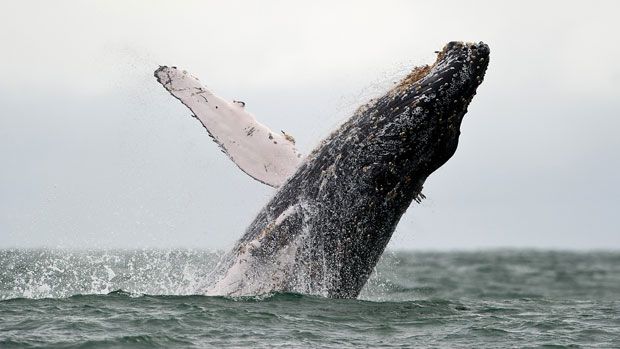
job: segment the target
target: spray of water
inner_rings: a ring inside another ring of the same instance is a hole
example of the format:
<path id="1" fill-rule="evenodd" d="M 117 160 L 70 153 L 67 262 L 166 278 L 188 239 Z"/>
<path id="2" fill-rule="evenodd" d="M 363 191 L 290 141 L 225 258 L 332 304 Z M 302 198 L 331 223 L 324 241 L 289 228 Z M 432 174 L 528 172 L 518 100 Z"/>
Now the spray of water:
<path id="1" fill-rule="evenodd" d="M 199 250 L 66 250 L 36 249 L 38 250 L 0 250 L 0 257 L 3 267 L 0 271 L 0 299 L 21 298 L 60 298 L 80 294 L 106 294 L 112 291 L 121 289 L 135 295 L 147 294 L 162 295 L 184 295 L 195 294 L 198 287 L 218 260 L 221 253 Z"/>
<path id="2" fill-rule="evenodd" d="M 224 256 L 223 252 L 196 249 L 154 250 L 77 250 L 55 249 L 9 249 L 0 251 L 0 262 L 3 267 L 0 271 L 0 300 L 19 298 L 63 298 L 81 294 L 107 294 L 114 291 L 122 290 L 134 296 L 147 295 L 187 295 L 204 294 L 204 286 L 215 278 L 215 267 Z M 381 268 L 374 273 L 361 297 L 365 299 L 381 299 L 381 295 L 389 284 L 381 275 L 390 275 L 390 266 L 394 265 L 395 257 L 388 253 Z M 298 293 L 306 293 L 303 287 L 305 283 L 300 273 Z"/>

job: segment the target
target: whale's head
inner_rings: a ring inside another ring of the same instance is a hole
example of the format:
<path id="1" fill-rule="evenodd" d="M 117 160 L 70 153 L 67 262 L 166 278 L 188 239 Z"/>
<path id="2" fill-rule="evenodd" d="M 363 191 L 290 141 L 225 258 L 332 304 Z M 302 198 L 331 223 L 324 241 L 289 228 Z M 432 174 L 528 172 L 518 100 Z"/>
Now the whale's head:
<path id="1" fill-rule="evenodd" d="M 447 161 L 454 153 L 457 147 L 461 123 L 469 105 L 484 77 L 489 60 L 489 47 L 483 43 L 450 42 L 437 54 L 437 58 L 433 65 L 416 68 L 406 77 L 386 96 L 389 109 L 406 109 L 407 113 L 394 124 L 406 135 L 402 147 L 423 152 L 410 155 L 426 161 L 430 173 Z"/>
<path id="2" fill-rule="evenodd" d="M 427 177 L 441 166 L 455 153 L 458 143 L 461 123 L 469 105 L 484 77 L 489 60 L 490 48 L 484 43 L 450 42 L 439 52 L 433 64 L 415 68 L 404 78 L 380 98 L 374 99 L 357 110 L 352 117 L 326 139 L 307 159 L 293 178 L 294 182 L 307 177 L 303 174 L 314 166 L 324 179 L 333 177 L 355 189 L 351 194 L 352 198 L 358 197 L 359 192 L 374 192 L 372 206 L 399 208 L 392 211 L 402 214 L 412 200 L 418 196 Z M 332 190 L 321 184 L 317 193 L 310 196 L 321 196 L 323 192 Z"/>
<path id="3" fill-rule="evenodd" d="M 359 120 L 352 123 L 363 124 L 371 131 L 364 133 L 368 135 L 364 142 L 366 148 L 376 148 L 366 161 L 374 163 L 374 182 L 387 193 L 397 187 L 406 193 L 408 187 L 414 192 L 419 190 L 426 177 L 446 162 L 455 152 L 457 147 L 461 123 L 469 105 L 484 77 L 489 60 L 489 47 L 483 43 L 449 42 L 442 50 L 437 52 L 437 58 L 434 64 L 416 68 L 382 97 L 361 108 L 357 113 Z M 417 183 L 405 183 L 410 180 Z"/>
<path id="4" fill-rule="evenodd" d="M 410 148 L 419 152 L 411 155 L 426 162 L 427 169 L 429 174 L 445 163 L 454 153 L 457 147 L 461 123 L 469 105 L 484 77 L 489 60 L 489 47 L 482 42 L 476 43 L 450 42 L 439 52 L 435 63 L 429 66 L 417 68 L 397 85 L 392 91 L 393 95 L 389 103 L 401 107 L 405 106 L 409 111 L 408 115 L 400 120 L 403 132 L 407 135 L 403 147 Z"/>

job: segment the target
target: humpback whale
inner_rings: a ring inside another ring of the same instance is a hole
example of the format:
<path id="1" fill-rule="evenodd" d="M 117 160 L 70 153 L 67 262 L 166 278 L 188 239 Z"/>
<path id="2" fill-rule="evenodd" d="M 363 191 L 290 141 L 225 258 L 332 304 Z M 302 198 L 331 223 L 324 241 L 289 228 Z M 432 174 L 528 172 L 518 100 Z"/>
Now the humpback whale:
<path id="1" fill-rule="evenodd" d="M 439 53 L 434 64 L 416 68 L 384 95 L 358 108 L 353 115 L 326 138 L 305 158 L 296 150 L 294 139 L 283 131 L 275 132 L 259 122 L 246 110 L 244 102 L 229 102 L 211 92 L 190 74 L 175 67 L 161 66 L 154 75 L 167 91 L 189 108 L 214 140 L 239 168 L 255 179 L 278 189 L 274 195 L 259 213 L 230 252 L 224 255 L 202 291 L 207 294 L 238 296 L 263 294 L 273 292 L 295 292 L 337 298 L 354 298 L 358 296 L 387 245 L 401 217 L 413 201 L 423 200 L 422 188 L 428 176 L 445 163 L 456 151 L 463 117 L 485 74 L 489 59 L 490 48 L 484 43 L 449 42 Z"/>

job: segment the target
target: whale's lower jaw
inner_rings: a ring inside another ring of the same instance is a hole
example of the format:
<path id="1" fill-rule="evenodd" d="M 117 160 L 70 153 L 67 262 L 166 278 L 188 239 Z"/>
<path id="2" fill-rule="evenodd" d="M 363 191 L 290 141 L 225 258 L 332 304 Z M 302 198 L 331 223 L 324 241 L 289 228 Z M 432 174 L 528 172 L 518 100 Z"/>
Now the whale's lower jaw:
<path id="1" fill-rule="evenodd" d="M 315 149 L 261 211 L 231 252 L 227 254 L 216 270 L 206 292 L 210 294 L 238 296 L 280 292 L 295 292 L 339 298 L 353 298 L 358 296 L 389 241 L 401 217 L 413 200 L 419 200 L 425 179 L 454 154 L 458 141 L 460 124 L 469 104 L 484 76 L 488 62 L 489 50 L 485 44 L 468 44 L 451 42 L 439 54 L 433 66 L 417 69 L 382 97 L 357 110 L 354 115 Z"/>

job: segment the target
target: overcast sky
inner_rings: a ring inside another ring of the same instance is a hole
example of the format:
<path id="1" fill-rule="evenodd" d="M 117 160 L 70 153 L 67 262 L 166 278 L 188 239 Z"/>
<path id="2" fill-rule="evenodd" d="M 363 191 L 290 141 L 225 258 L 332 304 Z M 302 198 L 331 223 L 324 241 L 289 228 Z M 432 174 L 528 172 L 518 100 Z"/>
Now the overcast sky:
<path id="1" fill-rule="evenodd" d="M 160 63 L 185 68 L 223 97 L 245 101 L 248 109 L 264 124 L 294 135 L 300 149 L 307 154 L 331 130 L 343 122 L 358 105 L 383 92 L 415 66 L 434 61 L 434 52 L 451 40 L 484 41 L 492 48 L 488 72 L 463 122 L 459 147 L 454 157 L 427 180 L 424 191 L 428 199 L 409 208 L 391 241 L 390 248 L 463 249 L 494 247 L 525 247 L 575 249 L 620 249 L 620 136 L 620 46 L 617 2 L 487 1 L 266 2 L 142 1 L 2 1 L 0 11 L 0 247 L 191 247 L 224 248 L 231 246 L 275 191 L 249 178 L 221 153 L 189 111 L 157 84 L 151 73 Z"/>

